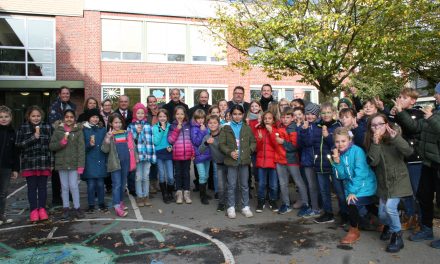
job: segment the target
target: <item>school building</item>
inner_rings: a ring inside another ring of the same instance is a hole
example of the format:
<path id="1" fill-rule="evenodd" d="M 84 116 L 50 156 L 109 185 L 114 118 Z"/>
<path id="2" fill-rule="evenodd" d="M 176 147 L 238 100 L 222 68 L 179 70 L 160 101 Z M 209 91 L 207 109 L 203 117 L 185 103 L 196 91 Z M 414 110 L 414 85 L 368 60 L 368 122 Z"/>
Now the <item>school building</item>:
<path id="1" fill-rule="evenodd" d="M 38 104 L 46 108 L 56 96 L 55 90 L 64 84 L 73 89 L 72 99 L 82 112 L 83 99 L 92 95 L 100 100 L 107 98 L 114 99 L 123 94 L 129 95 L 131 102 L 146 102 L 147 95 L 153 94 L 162 102 L 169 101 L 169 89 L 176 88 L 181 90 L 184 100 L 190 107 L 194 104 L 200 91 L 207 90 L 210 94 L 210 103 L 215 103 L 221 98 L 231 99 L 234 86 L 240 85 L 246 88 L 245 99 L 258 98 L 261 85 L 265 83 L 273 84 L 275 97 L 293 99 L 296 89 L 305 90 L 307 100 L 318 101 L 318 91 L 312 86 L 298 82 L 299 76 L 285 78 L 278 81 L 269 78 L 259 68 L 254 68 L 244 75 L 241 70 L 231 67 L 233 61 L 238 55 L 236 51 L 225 43 L 218 45 L 207 32 L 206 18 L 215 16 L 215 6 L 228 3 L 225 1 L 189 0 L 156 0 L 152 1 L 138 0 L 26 0 L 1 0 L 0 5 L 0 104 L 5 104 L 13 108 L 16 116 L 20 119 L 27 105 Z"/>

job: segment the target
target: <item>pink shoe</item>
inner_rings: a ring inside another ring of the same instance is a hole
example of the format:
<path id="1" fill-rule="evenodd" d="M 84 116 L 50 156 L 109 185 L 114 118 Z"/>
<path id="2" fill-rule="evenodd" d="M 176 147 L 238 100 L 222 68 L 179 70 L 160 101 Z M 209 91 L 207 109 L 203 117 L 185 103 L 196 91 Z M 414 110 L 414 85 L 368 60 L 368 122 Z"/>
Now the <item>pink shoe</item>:
<path id="1" fill-rule="evenodd" d="M 46 220 L 48 219 L 48 215 L 46 209 L 44 208 L 40 208 L 38 212 L 39 212 L 39 219 L 42 220 Z"/>
<path id="2" fill-rule="evenodd" d="M 31 222 L 35 222 L 39 221 L 39 211 L 38 209 L 34 209 L 30 214 L 30 220 Z"/>
<path id="3" fill-rule="evenodd" d="M 123 210 L 125 211 L 129 209 L 128 208 L 124 203 L 125 202 L 121 201 L 119 207 Z"/>
<path id="4" fill-rule="evenodd" d="M 115 207 L 115 212 L 117 216 L 121 217 L 125 217 L 128 213 L 120 208 L 121 207 Z"/>

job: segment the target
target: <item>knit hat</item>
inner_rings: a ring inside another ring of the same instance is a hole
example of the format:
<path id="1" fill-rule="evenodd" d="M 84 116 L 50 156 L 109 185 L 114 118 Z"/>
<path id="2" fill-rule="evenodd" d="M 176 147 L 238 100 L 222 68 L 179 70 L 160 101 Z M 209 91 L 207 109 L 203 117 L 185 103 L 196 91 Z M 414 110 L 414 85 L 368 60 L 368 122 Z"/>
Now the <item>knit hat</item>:
<path id="1" fill-rule="evenodd" d="M 304 111 L 305 109 L 305 114 L 306 114 L 310 113 L 316 115 L 314 116 L 319 116 L 320 108 L 320 106 L 318 104 L 312 103 L 311 102 L 306 105 Z"/>
<path id="2" fill-rule="evenodd" d="M 132 121 L 133 123 L 138 121 L 142 121 L 137 119 L 136 114 L 139 109 L 143 109 L 145 114 L 145 116 L 143 120 L 146 121 L 147 119 L 147 113 L 148 111 L 146 107 L 141 103 L 136 103 L 133 107 L 133 116 Z"/>
<path id="3" fill-rule="evenodd" d="M 95 108 L 91 109 L 84 110 L 86 111 L 84 112 L 86 117 L 86 120 L 89 121 L 89 119 L 93 116 L 98 116 L 98 117 L 100 116 L 100 112 L 99 109 Z"/>
<path id="4" fill-rule="evenodd" d="M 345 103 L 350 109 L 352 107 L 352 103 L 350 99 L 346 97 L 342 98 L 338 101 L 338 110 L 341 103 Z"/>
<path id="5" fill-rule="evenodd" d="M 435 89 L 435 93 L 436 93 L 440 94 L 440 82 L 436 85 Z"/>

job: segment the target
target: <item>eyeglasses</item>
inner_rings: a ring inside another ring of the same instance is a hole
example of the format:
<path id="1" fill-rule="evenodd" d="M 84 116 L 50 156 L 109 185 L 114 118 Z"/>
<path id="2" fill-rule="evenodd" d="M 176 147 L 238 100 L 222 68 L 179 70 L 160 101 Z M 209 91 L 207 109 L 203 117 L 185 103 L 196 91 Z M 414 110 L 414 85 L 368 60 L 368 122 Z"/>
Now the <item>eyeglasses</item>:
<path id="1" fill-rule="evenodd" d="M 371 124 L 371 127 L 375 129 L 379 128 L 385 125 L 387 123 L 379 123 L 377 124 Z"/>
<path id="2" fill-rule="evenodd" d="M 321 115 L 325 115 L 334 114 L 332 112 L 321 112 Z"/>
<path id="3" fill-rule="evenodd" d="M 280 104 L 281 108 L 282 107 L 288 106 L 288 104 Z"/>

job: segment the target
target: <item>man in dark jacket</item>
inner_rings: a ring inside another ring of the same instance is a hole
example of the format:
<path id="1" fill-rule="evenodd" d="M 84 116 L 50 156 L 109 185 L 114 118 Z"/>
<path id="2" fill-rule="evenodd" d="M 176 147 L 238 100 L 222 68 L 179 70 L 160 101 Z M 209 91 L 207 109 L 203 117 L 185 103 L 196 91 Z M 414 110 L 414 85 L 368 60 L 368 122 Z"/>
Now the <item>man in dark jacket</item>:
<path id="1" fill-rule="evenodd" d="M 228 101 L 228 109 L 231 109 L 233 105 L 237 105 L 236 104 L 240 105 L 244 108 L 245 114 L 247 113 L 250 107 L 250 105 L 249 103 L 244 101 L 244 88 L 241 86 L 236 86 L 233 91 L 233 97 L 231 101 Z"/>
<path id="2" fill-rule="evenodd" d="M 273 93 L 272 86 L 269 84 L 263 84 L 263 85 L 261 88 L 261 97 L 260 101 L 263 112 L 268 110 L 268 107 L 271 102 L 275 102 L 277 101 L 273 98 L 272 91 Z"/>
<path id="3" fill-rule="evenodd" d="M 168 111 L 170 122 L 171 124 L 174 120 L 174 111 L 175 107 L 180 105 L 184 107 L 188 115 L 189 108 L 188 110 L 188 105 L 187 105 L 181 101 L 180 96 L 180 90 L 177 88 L 175 88 L 170 91 L 170 95 L 171 99 L 170 102 L 169 102 L 162 107 Z"/>
<path id="4" fill-rule="evenodd" d="M 404 129 L 412 133 L 420 133 L 420 140 L 418 143 L 418 150 L 423 162 L 422 172 L 416 196 L 420 204 L 422 218 L 421 221 L 422 226 L 420 231 L 410 236 L 409 239 L 416 242 L 433 239 L 433 218 L 434 204 L 433 206 L 434 193 L 439 194 L 439 190 L 435 190 L 439 184 L 440 178 L 440 113 L 439 109 L 432 109 L 432 107 L 427 107 L 422 109 L 425 118 L 417 121 L 413 119 L 407 111 L 403 111 L 401 102 L 397 101 L 395 104 L 396 117 L 398 122 Z M 435 88 L 435 95 L 436 103 L 440 104 L 440 82 Z M 440 240 L 436 240 L 430 244 L 434 248 L 440 249 Z"/>
<path id="5" fill-rule="evenodd" d="M 132 111 L 129 108 L 129 97 L 126 95 L 121 95 L 118 100 L 118 109 L 115 110 L 114 113 L 117 113 L 121 115 L 124 121 L 124 125 L 123 128 L 125 131 L 130 123 L 131 123 L 133 115 Z"/>
<path id="6" fill-rule="evenodd" d="M 209 93 L 206 91 L 201 91 L 198 98 L 198 104 L 189 109 L 189 120 L 191 120 L 193 115 L 196 110 L 201 109 L 205 112 L 206 116 L 208 114 L 208 110 L 212 106 L 208 104 L 209 100 Z"/>

